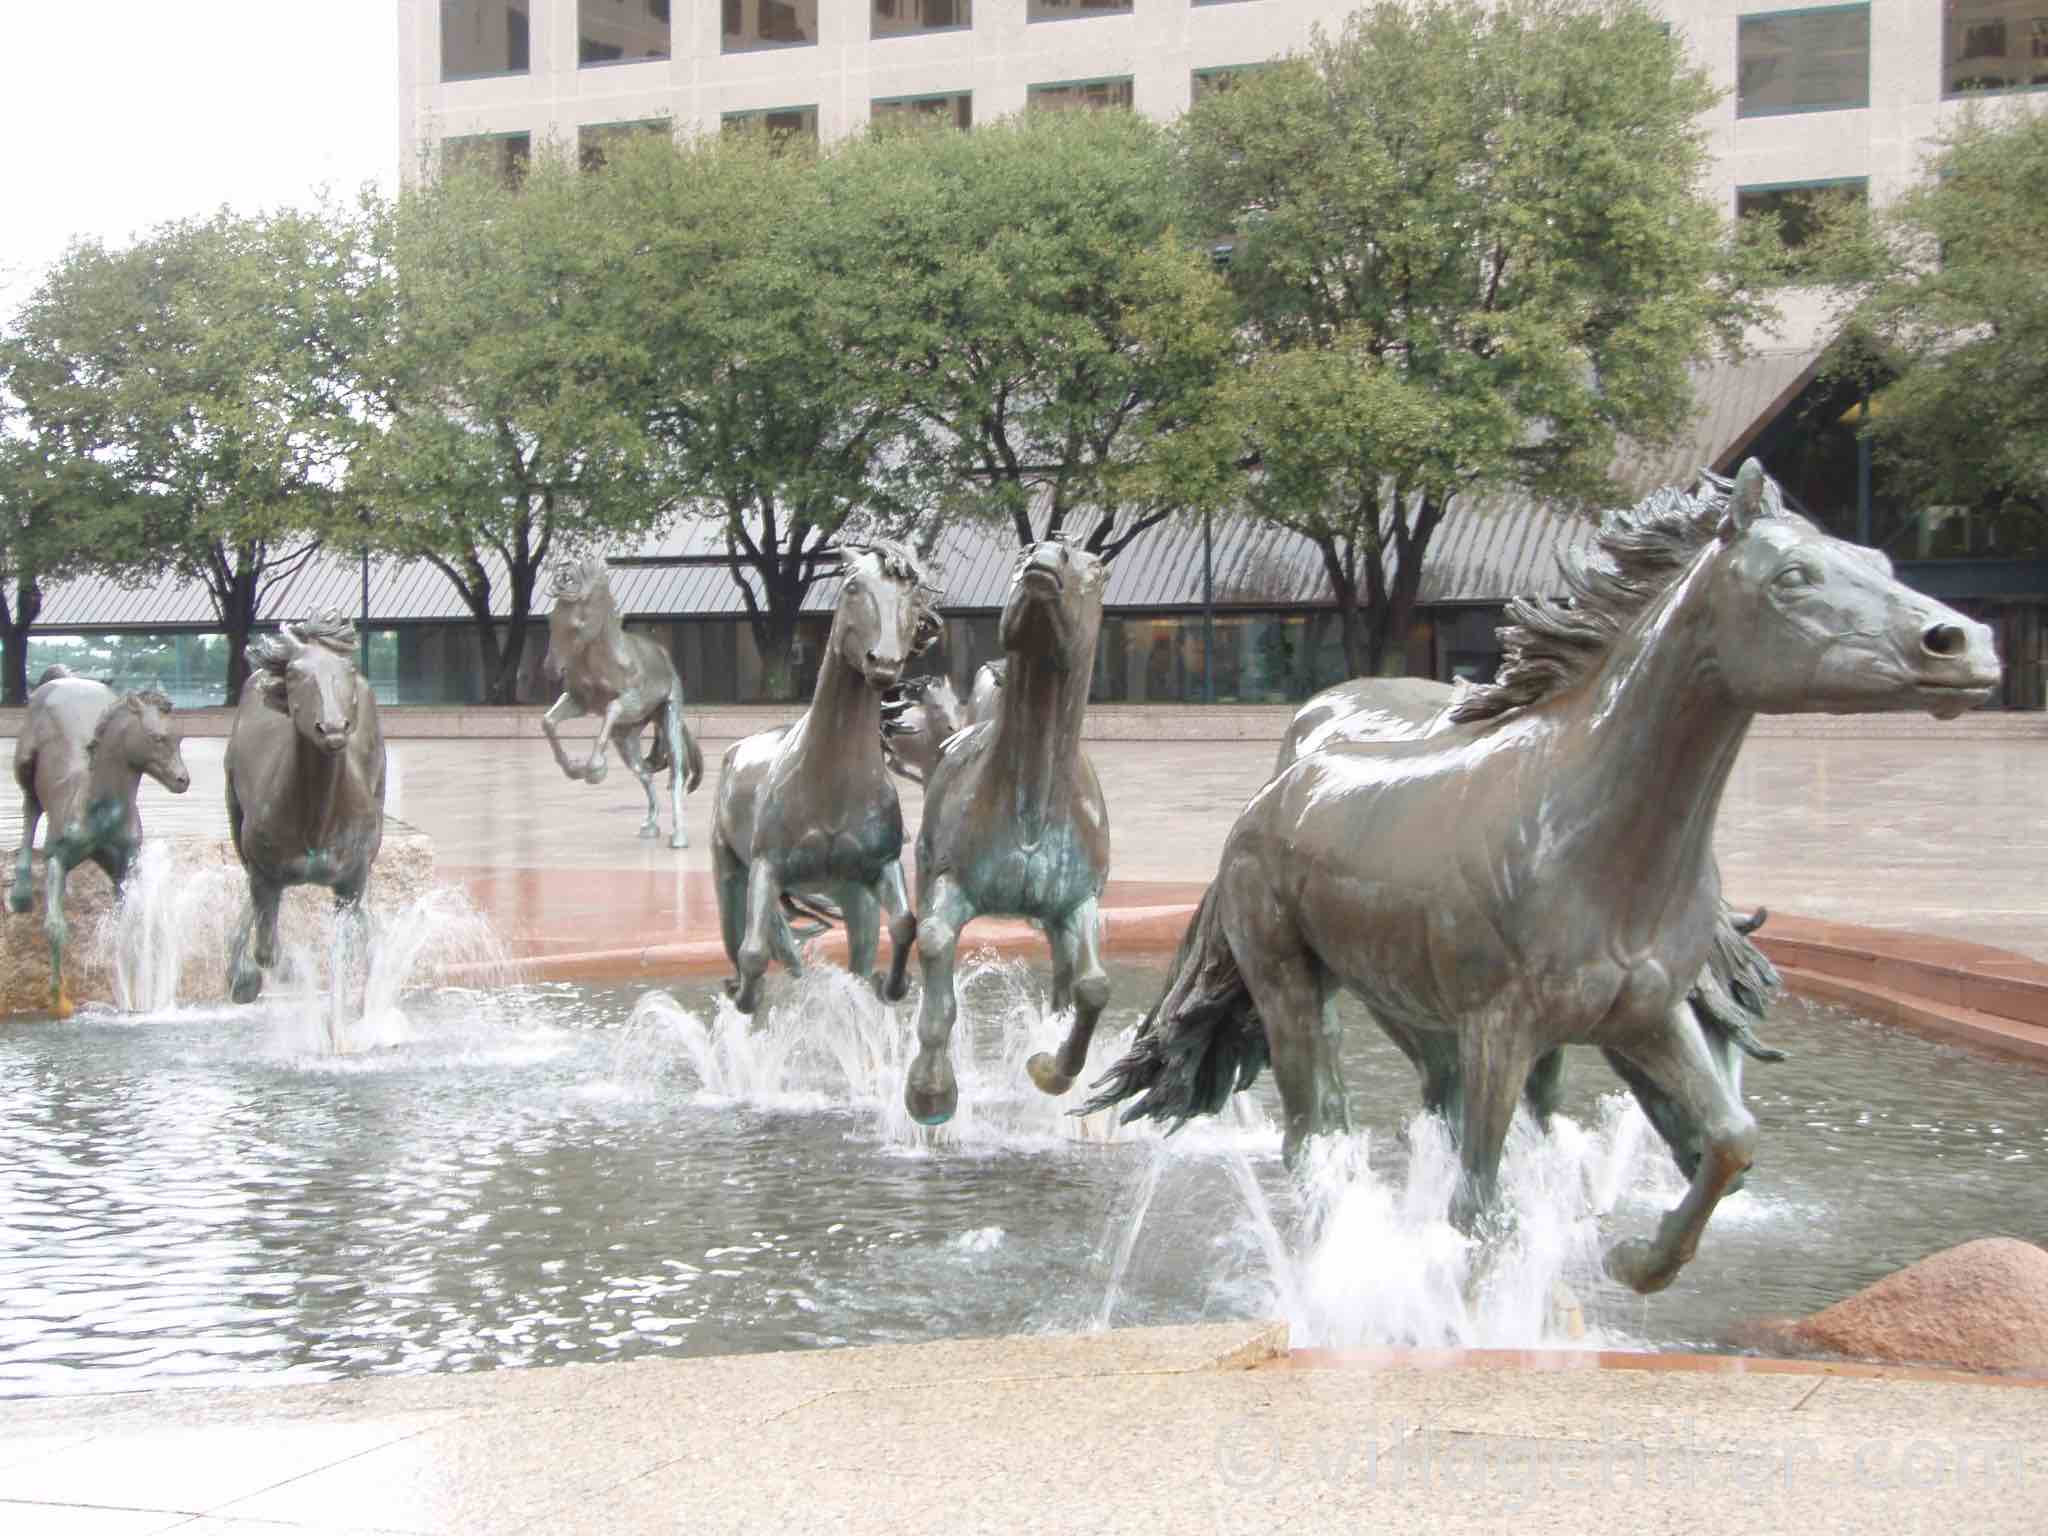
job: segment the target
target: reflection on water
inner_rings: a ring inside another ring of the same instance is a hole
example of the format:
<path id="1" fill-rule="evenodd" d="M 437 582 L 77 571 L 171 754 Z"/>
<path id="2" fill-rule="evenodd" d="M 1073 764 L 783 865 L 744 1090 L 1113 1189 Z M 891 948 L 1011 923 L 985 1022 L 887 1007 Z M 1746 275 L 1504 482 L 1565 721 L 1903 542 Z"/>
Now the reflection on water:
<path id="1" fill-rule="evenodd" d="M 1413 1072 L 1369 1029 L 1349 1030 L 1345 1063 L 1361 1133 L 1299 1187 L 1280 1170 L 1269 1084 L 1230 1117 L 1172 1138 L 1073 1120 L 1027 1085 L 1021 1060 L 1059 1037 L 1022 966 L 978 965 L 963 996 L 962 1117 L 936 1134 L 904 1123 L 897 1104 L 916 998 L 891 1010 L 831 970 L 772 991 L 763 1025 L 751 1032 L 703 987 L 644 1002 L 637 991 L 551 986 L 409 997 L 405 1045 L 335 1057 L 304 1039 L 300 1003 L 0 1027 L 0 1394 L 37 1394 L 721 1352 L 1285 1314 L 1303 1339 L 1529 1342 L 1545 1337 L 1551 1280 L 1562 1277 L 1584 1304 L 1594 1340 L 1715 1345 L 1741 1317 L 1811 1310 L 1934 1248 L 2005 1228 L 2033 1210 L 2048 1149 L 2048 1078 L 1790 1002 L 1771 1028 L 1796 1059 L 1750 1073 L 1763 1138 L 1751 1190 L 1726 1202 L 1678 1285 L 1646 1303 L 1597 1276 L 1598 1248 L 1648 1229 L 1678 1180 L 1595 1056 L 1575 1063 L 1568 1121 L 1550 1141 L 1519 1128 L 1505 1174 L 1522 1215 L 1506 1242 L 1477 1258 L 1440 1219 L 1454 1167 L 1438 1126 L 1416 1120 Z M 1096 1052 L 1102 1065 L 1151 993 L 1152 975 L 1124 970 Z"/>

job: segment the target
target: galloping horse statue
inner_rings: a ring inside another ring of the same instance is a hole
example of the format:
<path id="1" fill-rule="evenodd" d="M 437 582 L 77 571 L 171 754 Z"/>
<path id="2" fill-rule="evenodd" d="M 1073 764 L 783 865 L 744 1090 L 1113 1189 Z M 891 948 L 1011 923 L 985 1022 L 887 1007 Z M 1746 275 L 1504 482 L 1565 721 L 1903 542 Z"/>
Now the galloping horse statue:
<path id="1" fill-rule="evenodd" d="M 945 742 L 958 731 L 994 717 L 1006 664 L 1001 661 L 985 663 L 977 672 L 969 698 L 963 702 L 947 676 L 937 674 L 911 679 L 886 691 L 882 707 L 883 750 L 890 770 L 914 783 L 925 784 Z"/>
<path id="2" fill-rule="evenodd" d="M 992 692 L 996 714 L 948 742 L 929 778 L 918 842 L 918 950 L 925 987 L 918 1026 L 919 1050 L 908 1072 L 905 1095 L 907 1110 L 921 1124 L 943 1123 L 957 1108 L 957 1082 L 949 1047 L 957 1012 L 953 969 L 960 931 L 975 915 L 1002 914 L 1036 918 L 1049 937 L 1054 961 L 1053 1009 L 1075 1009 L 1075 1020 L 1056 1054 L 1036 1053 L 1026 1065 L 1034 1082 L 1047 1095 L 1064 1093 L 1081 1070 L 1110 986 L 1100 960 L 1099 904 L 1109 864 L 1109 821 L 1099 782 L 1080 742 L 1101 618 L 1106 565 L 1098 556 L 1049 539 L 1021 552 L 999 628 L 1008 675 Z"/>
<path id="3" fill-rule="evenodd" d="M 332 611 L 251 643 L 252 670 L 240 697 L 225 750 L 226 804 L 231 836 L 248 878 L 249 902 L 233 940 L 229 966 L 230 993 L 237 1003 L 250 1003 L 261 993 L 263 970 L 276 964 L 278 903 L 285 887 L 308 884 L 330 888 L 343 919 L 360 930 L 365 921 L 361 903 L 383 833 L 386 758 L 375 694 L 354 666 L 356 625 L 344 612 Z"/>
<path id="4" fill-rule="evenodd" d="M 850 971 L 868 976 L 876 960 L 881 912 L 891 918 L 892 968 L 878 990 L 890 1001 L 902 998 L 914 924 L 900 862 L 904 834 L 899 799 L 884 762 L 881 727 L 881 691 L 896 683 L 906 662 L 938 635 L 937 589 L 928 584 L 916 555 L 900 544 L 842 543 L 842 589 L 810 706 L 797 721 L 735 742 L 723 759 L 714 812 L 712 859 L 724 946 L 737 972 L 728 987 L 742 1013 L 754 1012 L 770 954 L 795 973 L 801 966 L 787 916 L 808 896 L 834 901 L 846 926 Z"/>
<path id="5" fill-rule="evenodd" d="M 1283 737 L 1273 772 L 1285 772 L 1298 758 L 1342 742 L 1380 742 L 1417 739 L 1451 723 L 1452 711 L 1462 695 L 1458 687 L 1420 678 L 1360 678 L 1325 689 L 1302 706 Z M 1783 1061 L 1785 1053 L 1764 1045 L 1755 1033 L 1782 984 L 1774 965 L 1748 938 L 1766 921 L 1764 910 L 1741 917 L 1724 904 L 1720 912 L 1713 949 L 1687 999 L 1732 1087 L 1739 1091 L 1743 1054 L 1763 1062 Z M 1462 1096 L 1458 1055 L 1452 1037 L 1414 1033 L 1381 1019 L 1384 1029 L 1421 1075 L 1424 1107 L 1454 1122 L 1461 1114 Z M 1688 1178 L 1693 1174 L 1702 1151 L 1700 1131 L 1680 1105 L 1611 1050 L 1606 1059 L 1629 1086 Z M 1564 1048 L 1559 1045 L 1538 1058 L 1523 1087 L 1523 1101 L 1540 1128 L 1547 1130 L 1563 1096 Z"/>
<path id="6" fill-rule="evenodd" d="M 39 819 L 49 818 L 45 839 L 45 931 L 51 947 L 51 1007 L 57 1017 L 69 1017 L 73 1006 L 63 983 L 63 953 L 69 936 L 63 895 L 70 870 L 90 858 L 119 886 L 130 872 L 143 835 L 136 794 L 145 773 L 173 793 L 183 794 L 191 784 L 169 698 L 154 689 L 118 695 L 99 682 L 74 677 L 65 669 L 52 667 L 30 696 L 24 728 L 15 745 L 14 775 L 24 797 L 23 831 L 9 903 L 16 913 L 27 913 L 32 905 L 31 852 Z"/>
<path id="7" fill-rule="evenodd" d="M 606 746 L 609 741 L 639 780 L 647 798 L 647 814 L 638 836 L 651 839 L 660 833 L 654 774 L 667 766 L 673 828 L 669 846 L 679 849 L 688 846 L 683 814 L 684 794 L 697 788 L 704 770 L 701 752 L 683 720 L 684 690 L 668 651 L 652 640 L 625 632 L 609 586 L 607 562 L 593 556 L 557 572 L 553 586 L 556 602 L 549 618 L 550 648 L 563 676 L 563 692 L 542 716 L 542 726 L 558 764 L 568 779 L 600 784 L 607 774 Z M 602 719 L 590 756 L 580 765 L 568 758 L 557 733 L 560 722 L 595 713 Z M 640 749 L 641 731 L 659 716 L 659 727 L 644 761 Z"/>
<path id="8" fill-rule="evenodd" d="M 1134 1099 L 1125 1116 L 1185 1119 L 1217 1108 L 1270 1061 L 1281 1094 L 1289 1163 L 1311 1136 L 1350 1128 L 1331 995 L 1339 986 L 1357 995 L 1380 1021 L 1457 1057 L 1460 1177 L 1451 1217 L 1468 1233 L 1496 1208 L 1503 1143 L 1531 1068 L 1560 1044 L 1596 1044 L 1669 1099 L 1699 1133 L 1701 1151 L 1686 1194 L 1649 1240 L 1619 1243 L 1606 1254 L 1609 1272 L 1641 1293 L 1662 1289 L 1689 1260 L 1717 1203 L 1753 1160 L 1756 1125 L 1686 998 L 1717 943 L 1723 908 L 1710 841 L 1720 800 L 1739 747 L 1757 713 L 1924 711 L 1949 719 L 1988 699 L 2000 676 L 1989 629 L 1897 582 L 1883 554 L 1836 539 L 1785 510 L 1754 459 L 1731 482 L 1710 478 L 1695 495 L 1667 489 L 1603 520 L 1594 553 L 1561 560 L 1570 603 L 1514 602 L 1501 676 L 1458 702 L 1447 725 L 1417 738 L 1337 744 L 1305 756 L 1270 781 L 1238 817 L 1159 1000 L 1089 1108 Z"/>

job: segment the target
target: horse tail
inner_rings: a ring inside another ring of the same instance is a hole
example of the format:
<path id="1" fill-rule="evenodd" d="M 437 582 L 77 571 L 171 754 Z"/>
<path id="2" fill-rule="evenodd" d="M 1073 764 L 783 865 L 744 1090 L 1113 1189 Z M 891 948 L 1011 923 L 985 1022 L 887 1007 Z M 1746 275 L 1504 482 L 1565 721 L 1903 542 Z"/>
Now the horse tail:
<path id="1" fill-rule="evenodd" d="M 1265 1030 L 1223 929 L 1218 887 L 1212 884 L 1204 895 L 1181 942 L 1162 995 L 1141 1024 L 1130 1050 L 1093 1085 L 1093 1097 L 1075 1113 L 1084 1114 L 1134 1099 L 1121 1113 L 1123 1122 L 1149 1118 L 1167 1121 L 1172 1131 L 1199 1114 L 1218 1112 L 1232 1095 L 1249 1087 L 1270 1059 Z"/>
<path id="2" fill-rule="evenodd" d="M 704 769 L 704 759 L 696 738 L 685 723 L 679 722 L 686 756 L 686 769 L 685 786 L 686 792 L 694 792 L 701 782 Z"/>
<path id="3" fill-rule="evenodd" d="M 780 899 L 781 910 L 794 938 L 800 943 L 819 936 L 836 924 L 843 922 L 843 915 L 836 904 L 824 898 L 795 895 L 784 891 Z"/>

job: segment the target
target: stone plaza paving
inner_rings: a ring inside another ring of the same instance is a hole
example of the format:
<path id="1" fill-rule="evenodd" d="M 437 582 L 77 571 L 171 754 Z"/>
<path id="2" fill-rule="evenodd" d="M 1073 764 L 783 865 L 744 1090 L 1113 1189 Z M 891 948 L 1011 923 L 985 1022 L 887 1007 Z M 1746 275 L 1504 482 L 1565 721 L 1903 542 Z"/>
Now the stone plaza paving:
<path id="1" fill-rule="evenodd" d="M 333 1385 L 0 1402 L 0 1536 L 256 1536 L 300 1533 L 697 1532 L 803 1529 L 1117 1532 L 1298 1530 L 1573 1531 L 1625 1521 L 1629 1531 L 2039 1531 L 2048 1503 L 2048 1381 L 1766 1360 L 1577 1353 L 1290 1355 L 1273 1326 L 1236 1325 L 351 1381 Z M 1945 737 L 1932 727 L 1890 736 L 1757 734 L 1736 766 L 1717 839 L 1729 895 L 1790 914 L 1989 945 L 2048 961 L 2048 735 L 2026 727 Z M 391 811 L 434 837 L 441 878 L 466 885 L 525 954 L 627 947 L 716 932 L 705 851 L 719 742 L 706 741 L 707 783 L 689 801 L 690 850 L 637 840 L 640 792 L 620 768 L 599 788 L 565 782 L 538 741 L 394 740 Z M 1094 743 L 1112 811 L 1118 900 L 1137 906 L 1189 900 L 1206 878 L 1234 813 L 1271 765 L 1272 741 Z M 217 826 L 220 742 L 195 739 L 185 752 L 196 783 L 182 803 L 151 789 L 152 827 Z"/>

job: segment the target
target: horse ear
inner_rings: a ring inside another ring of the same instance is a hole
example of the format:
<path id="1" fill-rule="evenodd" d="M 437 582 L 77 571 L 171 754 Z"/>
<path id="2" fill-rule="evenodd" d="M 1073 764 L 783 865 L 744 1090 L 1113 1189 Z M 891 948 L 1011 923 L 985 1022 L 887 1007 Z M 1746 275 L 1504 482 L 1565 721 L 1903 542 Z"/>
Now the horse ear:
<path id="1" fill-rule="evenodd" d="M 1719 537 L 1724 541 L 1730 541 L 1744 533 L 1769 510 L 1766 504 L 1769 481 L 1759 460 L 1752 456 L 1743 463 L 1732 486 L 1726 512 L 1718 530 Z"/>

